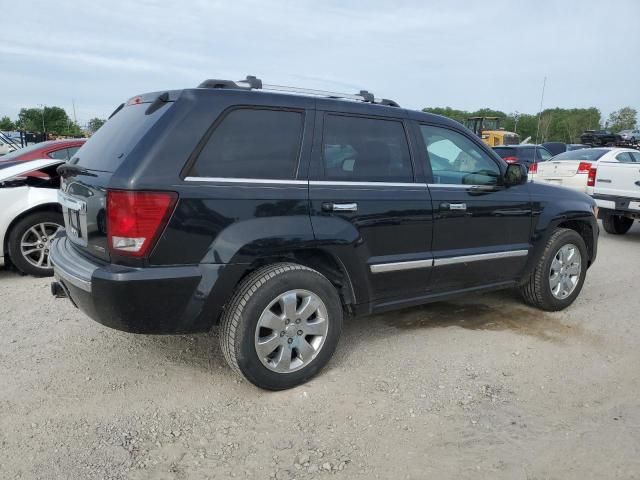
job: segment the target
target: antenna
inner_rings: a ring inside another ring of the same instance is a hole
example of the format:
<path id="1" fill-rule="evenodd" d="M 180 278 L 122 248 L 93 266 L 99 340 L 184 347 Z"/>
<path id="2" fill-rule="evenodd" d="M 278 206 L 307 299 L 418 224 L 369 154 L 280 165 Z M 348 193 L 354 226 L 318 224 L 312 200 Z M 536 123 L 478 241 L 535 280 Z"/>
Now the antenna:
<path id="1" fill-rule="evenodd" d="M 539 111 L 538 118 L 536 135 L 535 139 L 535 143 L 537 146 L 538 142 L 538 137 L 540 129 L 541 116 L 542 112 L 543 105 L 544 95 L 546 84 L 546 77 L 545 75 L 543 82 Z M 535 156 L 535 151 L 534 154 Z"/>

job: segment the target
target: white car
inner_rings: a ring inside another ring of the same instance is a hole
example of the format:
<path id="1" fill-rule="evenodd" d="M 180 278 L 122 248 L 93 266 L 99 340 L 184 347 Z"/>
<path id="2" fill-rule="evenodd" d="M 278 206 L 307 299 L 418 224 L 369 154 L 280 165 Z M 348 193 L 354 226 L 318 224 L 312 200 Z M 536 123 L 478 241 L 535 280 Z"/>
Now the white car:
<path id="1" fill-rule="evenodd" d="M 586 194 L 591 170 L 597 168 L 598 162 L 619 162 L 618 158 L 626 157 L 629 152 L 639 154 L 636 150 L 624 148 L 589 148 L 569 151 L 556 155 L 547 161 L 538 163 L 535 173 L 530 173 L 531 181 L 547 183 L 570 188 Z"/>
<path id="2" fill-rule="evenodd" d="M 599 208 L 599 216 L 602 220 L 605 231 L 611 234 L 625 234 L 631 227 L 634 221 L 640 219 L 640 152 L 632 150 L 621 153 L 617 153 L 613 159 L 601 159 L 593 170 L 587 191 L 595 200 Z"/>
<path id="3" fill-rule="evenodd" d="M 57 197 L 60 181 L 56 169 L 63 162 L 55 159 L 44 159 L 19 162 L 0 162 L 0 264 L 9 262 L 24 273 L 39 276 L 51 275 L 53 271 L 49 258 L 49 246 L 54 236 L 64 223 Z"/>

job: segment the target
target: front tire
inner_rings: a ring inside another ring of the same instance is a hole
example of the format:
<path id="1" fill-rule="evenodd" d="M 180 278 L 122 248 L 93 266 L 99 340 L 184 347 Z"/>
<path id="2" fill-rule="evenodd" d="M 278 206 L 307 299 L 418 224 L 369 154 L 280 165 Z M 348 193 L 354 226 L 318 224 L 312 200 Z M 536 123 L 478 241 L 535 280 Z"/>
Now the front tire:
<path id="1" fill-rule="evenodd" d="M 307 267 L 291 263 L 278 263 L 258 269 L 242 281 L 225 310 L 221 320 L 220 343 L 226 360 L 233 370 L 258 387 L 270 390 L 283 390 L 305 383 L 322 369 L 335 351 L 342 328 L 343 313 L 340 298 L 334 286 L 320 273 Z"/>
<path id="2" fill-rule="evenodd" d="M 631 227 L 633 223 L 633 219 L 625 217 L 620 215 L 616 215 L 608 213 L 604 215 L 602 222 L 605 231 L 610 234 L 621 235 L 627 233 Z"/>
<path id="3" fill-rule="evenodd" d="M 585 279 L 588 262 L 588 252 L 584 241 L 578 233 L 570 229 L 560 228 L 551 235 L 537 264 L 530 276 L 520 287 L 520 292 L 526 304 L 548 311 L 557 311 L 570 306 L 580 293 Z"/>
<path id="4" fill-rule="evenodd" d="M 49 259 L 49 248 L 54 236 L 63 226 L 63 218 L 61 213 L 50 211 L 40 211 L 28 215 L 19 221 L 12 228 L 8 240 L 8 247 L 10 259 L 13 265 L 23 273 L 35 276 L 51 276 L 54 271 Z"/>

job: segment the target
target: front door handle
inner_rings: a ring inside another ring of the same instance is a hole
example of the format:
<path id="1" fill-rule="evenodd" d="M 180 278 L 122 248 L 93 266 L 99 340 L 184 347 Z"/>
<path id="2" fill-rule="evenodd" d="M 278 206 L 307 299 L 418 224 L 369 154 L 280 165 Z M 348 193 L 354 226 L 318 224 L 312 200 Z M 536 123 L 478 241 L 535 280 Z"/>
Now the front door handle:
<path id="1" fill-rule="evenodd" d="M 322 207 L 322 211 L 343 212 L 356 212 L 358 209 L 358 204 L 354 202 L 344 203 L 323 202 Z"/>
<path id="2" fill-rule="evenodd" d="M 452 203 L 444 202 L 440 204 L 440 209 L 443 210 L 463 211 L 467 211 L 467 207 L 466 203 Z"/>

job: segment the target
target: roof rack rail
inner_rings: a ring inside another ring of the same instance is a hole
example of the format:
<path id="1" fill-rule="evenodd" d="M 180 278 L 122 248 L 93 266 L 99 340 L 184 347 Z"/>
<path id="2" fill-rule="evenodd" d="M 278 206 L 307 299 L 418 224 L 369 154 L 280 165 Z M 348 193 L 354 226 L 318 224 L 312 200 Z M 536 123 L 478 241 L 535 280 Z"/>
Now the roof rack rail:
<path id="1" fill-rule="evenodd" d="M 202 82 L 197 88 L 230 89 L 253 90 L 266 90 L 277 91 L 317 96 L 336 99 L 345 99 L 396 107 L 400 105 L 393 100 L 376 98 L 373 93 L 363 90 L 356 94 L 344 93 L 286 86 L 269 84 L 263 84 L 262 80 L 254 76 L 248 76 L 243 80 L 236 81 L 220 79 L 209 79 Z"/>

